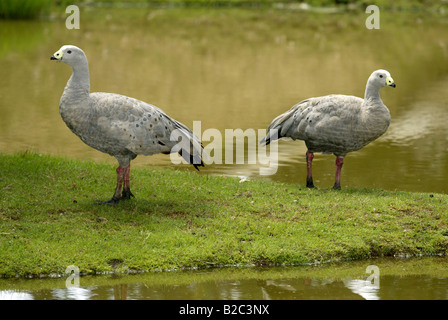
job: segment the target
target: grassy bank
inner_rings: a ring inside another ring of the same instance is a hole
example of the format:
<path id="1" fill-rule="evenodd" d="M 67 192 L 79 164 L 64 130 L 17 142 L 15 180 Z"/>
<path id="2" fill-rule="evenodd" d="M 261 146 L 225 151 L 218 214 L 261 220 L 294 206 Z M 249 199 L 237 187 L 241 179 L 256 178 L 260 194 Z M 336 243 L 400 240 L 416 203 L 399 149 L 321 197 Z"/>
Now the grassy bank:
<path id="1" fill-rule="evenodd" d="M 346 189 L 339 192 L 328 189 L 309 190 L 302 186 L 255 181 L 240 182 L 234 178 L 208 176 L 185 170 L 133 169 L 131 183 L 136 199 L 113 206 L 95 205 L 97 201 L 111 198 L 115 182 L 114 167 L 106 164 L 78 161 L 31 154 L 0 155 L 0 275 L 5 276 L 63 273 L 68 265 L 77 265 L 83 273 L 97 273 L 118 270 L 158 270 L 189 267 L 245 264 L 298 264 L 319 261 L 354 259 L 365 259 L 379 256 L 433 254 L 446 254 L 448 250 L 448 195 L 369 190 Z"/>

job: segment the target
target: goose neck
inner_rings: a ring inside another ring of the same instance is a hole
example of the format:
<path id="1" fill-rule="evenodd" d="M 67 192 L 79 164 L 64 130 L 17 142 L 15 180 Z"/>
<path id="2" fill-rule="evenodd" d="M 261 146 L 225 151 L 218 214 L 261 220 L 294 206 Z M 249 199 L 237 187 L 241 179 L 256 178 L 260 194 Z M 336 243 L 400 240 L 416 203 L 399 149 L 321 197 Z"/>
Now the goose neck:
<path id="1" fill-rule="evenodd" d="M 87 63 L 81 65 L 73 67 L 73 72 L 70 78 L 64 91 L 64 93 L 70 96 L 76 100 L 80 100 L 85 98 L 89 96 L 90 90 L 90 85 L 89 72 Z"/>
<path id="2" fill-rule="evenodd" d="M 365 94 L 365 101 L 371 103 L 369 104 L 374 104 L 378 103 L 382 104 L 382 101 L 379 92 L 379 88 L 376 87 L 368 83 L 366 87 Z"/>

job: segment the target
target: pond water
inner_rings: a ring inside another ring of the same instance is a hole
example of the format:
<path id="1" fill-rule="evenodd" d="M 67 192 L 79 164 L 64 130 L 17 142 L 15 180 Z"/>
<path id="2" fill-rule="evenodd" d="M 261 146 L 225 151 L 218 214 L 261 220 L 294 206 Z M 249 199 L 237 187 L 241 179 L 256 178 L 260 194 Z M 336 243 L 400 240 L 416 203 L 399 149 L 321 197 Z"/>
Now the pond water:
<path id="1" fill-rule="evenodd" d="M 448 24 L 445 16 L 420 13 L 382 11 L 380 30 L 365 29 L 365 12 L 325 14 L 269 9 L 182 9 L 132 8 L 122 9 L 82 7 L 80 30 L 70 30 L 65 27 L 65 11 L 49 20 L 36 22 L 0 21 L 1 46 L 0 51 L 0 152 L 9 153 L 28 151 L 85 159 L 93 159 L 115 163 L 115 159 L 87 147 L 66 127 L 58 113 L 58 102 L 71 72 L 69 66 L 50 61 L 49 57 L 64 44 L 74 44 L 84 49 L 89 59 L 92 91 L 116 92 L 152 103 L 191 128 L 194 121 L 201 121 L 200 135 L 208 129 L 216 129 L 223 135 L 222 148 L 234 144 L 224 138 L 225 129 L 266 129 L 272 119 L 298 102 L 309 97 L 338 93 L 363 96 L 367 78 L 374 69 L 385 68 L 391 72 L 398 88 L 383 88 L 380 95 L 392 114 L 392 122 L 386 134 L 363 149 L 347 156 L 342 173 L 342 187 L 362 187 L 448 193 L 448 92 Z M 255 152 L 259 146 L 247 143 L 243 164 L 210 164 L 198 174 L 221 174 L 285 182 L 303 185 L 306 177 L 305 146 L 302 141 L 281 141 L 278 146 L 279 167 L 275 175 L 260 176 L 259 170 L 262 164 L 248 164 L 248 152 Z M 334 184 L 334 156 L 316 155 L 313 175 L 317 186 L 327 189 Z M 150 157 L 139 157 L 133 162 L 137 166 L 173 166 L 168 155 Z M 201 136 L 204 145 L 211 143 Z"/>
<path id="2" fill-rule="evenodd" d="M 125 300 L 290 300 L 320 300 L 324 299 L 351 300 L 398 300 L 411 299 L 444 300 L 448 299 L 448 271 L 446 258 L 385 259 L 314 266 L 286 267 L 266 267 L 262 268 L 250 267 L 211 269 L 207 270 L 163 272 L 131 275 L 84 276 L 79 279 L 79 286 L 66 287 L 66 277 L 52 279 L 0 279 L 0 299 L 27 300 Z"/>
<path id="3" fill-rule="evenodd" d="M 225 129 L 265 129 L 272 119 L 298 102 L 309 97 L 338 93 L 362 96 L 367 78 L 374 69 L 384 68 L 391 72 L 398 88 L 383 88 L 380 95 L 392 114 L 392 122 L 386 134 L 360 151 L 347 155 L 342 172 L 342 187 L 373 187 L 387 189 L 447 193 L 448 188 L 448 25 L 446 17 L 431 14 L 400 12 L 381 12 L 381 30 L 365 29 L 365 12 L 330 14 L 306 13 L 300 11 L 245 9 L 117 9 L 88 7 L 81 10 L 81 29 L 72 31 L 65 27 L 65 12 L 44 21 L 0 21 L 0 153 L 11 153 L 28 151 L 115 163 L 114 159 L 86 146 L 65 126 L 58 112 L 58 102 L 72 70 L 68 66 L 50 61 L 50 56 L 64 44 L 75 44 L 85 51 L 89 60 L 92 91 L 115 92 L 137 98 L 162 108 L 166 113 L 192 128 L 194 121 L 201 121 L 200 136 L 206 129 L 216 129 L 224 135 Z M 82 277 L 80 288 L 66 288 L 64 279 L 0 280 L 0 299 L 448 299 L 448 274 L 435 272 L 423 262 L 415 272 L 387 272 L 388 267 L 380 266 L 381 275 L 379 288 L 365 285 L 367 261 L 355 272 L 322 275 L 313 268 L 227 269 L 142 275 Z M 248 164 L 248 152 L 254 152 L 259 146 L 247 144 L 241 164 L 211 164 L 197 173 L 242 176 L 304 185 L 306 175 L 305 144 L 300 141 L 281 141 L 278 146 L 279 167 L 275 175 L 259 176 L 260 164 Z M 316 186 L 330 188 L 334 180 L 334 156 L 316 155 L 313 174 Z M 133 162 L 135 166 L 174 167 L 167 155 L 139 157 Z M 223 149 L 234 143 L 223 139 Z M 398 268 L 396 261 L 387 265 Z"/>

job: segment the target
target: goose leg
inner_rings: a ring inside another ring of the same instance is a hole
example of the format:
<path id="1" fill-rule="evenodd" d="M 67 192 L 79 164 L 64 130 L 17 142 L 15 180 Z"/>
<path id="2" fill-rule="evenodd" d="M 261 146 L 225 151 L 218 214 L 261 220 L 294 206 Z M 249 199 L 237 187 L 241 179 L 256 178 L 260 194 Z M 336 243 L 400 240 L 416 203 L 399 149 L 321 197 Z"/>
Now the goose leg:
<path id="1" fill-rule="evenodd" d="M 121 200 L 125 200 L 129 199 L 134 196 L 130 190 L 130 181 L 129 177 L 130 171 L 130 163 L 132 159 L 136 157 L 136 155 L 132 156 L 133 155 L 116 155 L 115 157 L 119 164 L 118 168 L 116 169 L 117 175 L 117 182 L 114 194 L 111 200 L 103 202 L 101 203 L 106 204 L 112 204 L 112 205 L 116 204 Z"/>
<path id="2" fill-rule="evenodd" d="M 122 195 L 122 199 L 127 200 L 128 200 L 132 197 L 135 197 L 132 193 L 130 189 L 130 177 L 129 179 L 130 171 L 130 165 L 125 168 L 124 169 L 124 182 Z"/>
<path id="3" fill-rule="evenodd" d="M 132 197 L 134 197 L 130 189 L 130 183 L 129 179 L 130 169 L 130 165 L 124 168 L 120 165 L 116 170 L 117 174 L 117 182 L 115 191 L 113 197 L 109 200 L 102 203 L 105 204 L 112 204 L 112 205 L 116 204 L 121 200 L 128 200 Z"/>
<path id="4" fill-rule="evenodd" d="M 337 156 L 336 159 L 336 168 L 335 183 L 333 187 L 333 189 L 339 190 L 340 189 L 341 189 L 340 181 L 341 171 L 343 163 L 343 157 L 341 156 Z"/>
<path id="5" fill-rule="evenodd" d="M 314 154 L 308 151 L 306 152 L 307 170 L 307 174 L 306 187 L 310 188 L 314 188 L 315 187 L 313 183 L 312 174 L 312 163 L 314 156 Z"/>
<path id="6" fill-rule="evenodd" d="M 103 204 L 113 204 L 111 205 L 118 203 L 120 199 L 121 191 L 124 179 L 125 174 L 125 170 L 123 167 L 119 166 L 116 170 L 117 174 L 117 182 L 115 191 L 113 196 L 110 200 L 100 203 Z"/>

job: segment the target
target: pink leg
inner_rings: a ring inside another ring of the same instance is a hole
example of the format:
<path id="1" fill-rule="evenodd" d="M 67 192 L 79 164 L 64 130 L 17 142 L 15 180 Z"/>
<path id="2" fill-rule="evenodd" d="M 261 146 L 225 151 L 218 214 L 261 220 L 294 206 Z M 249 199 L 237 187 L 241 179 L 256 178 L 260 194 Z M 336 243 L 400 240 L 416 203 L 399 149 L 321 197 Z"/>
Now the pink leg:
<path id="1" fill-rule="evenodd" d="M 100 203 L 103 204 L 112 204 L 112 205 L 117 203 L 121 200 L 130 199 L 131 196 L 134 197 L 130 190 L 129 174 L 130 172 L 130 165 L 126 166 L 128 167 L 123 167 L 119 165 L 116 170 L 117 174 L 117 182 L 114 194 L 111 200 L 103 202 Z"/>
<path id="2" fill-rule="evenodd" d="M 333 189 L 341 189 L 340 181 L 341 171 L 343 164 L 343 157 L 341 156 L 337 156 L 336 161 L 336 168 L 335 183 L 333 187 Z"/>
<path id="3" fill-rule="evenodd" d="M 124 184 L 123 188 L 122 199 L 129 199 L 134 196 L 130 190 L 130 164 L 128 167 L 124 168 Z"/>
<path id="4" fill-rule="evenodd" d="M 130 164 L 128 167 L 124 168 L 124 184 L 123 189 L 125 190 L 130 188 Z"/>
<path id="5" fill-rule="evenodd" d="M 119 166 L 116 170 L 117 174 L 117 183 L 114 195 L 112 199 L 112 201 L 117 201 L 120 199 L 121 195 L 121 191 L 125 174 L 125 170 L 123 167 Z"/>
<path id="6" fill-rule="evenodd" d="M 314 154 L 308 151 L 306 152 L 307 170 L 307 175 L 306 186 L 309 188 L 314 188 L 314 186 L 312 176 L 312 163 L 314 156 Z"/>

